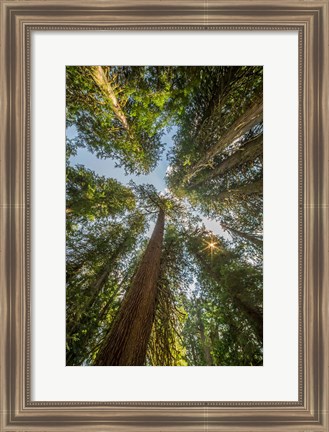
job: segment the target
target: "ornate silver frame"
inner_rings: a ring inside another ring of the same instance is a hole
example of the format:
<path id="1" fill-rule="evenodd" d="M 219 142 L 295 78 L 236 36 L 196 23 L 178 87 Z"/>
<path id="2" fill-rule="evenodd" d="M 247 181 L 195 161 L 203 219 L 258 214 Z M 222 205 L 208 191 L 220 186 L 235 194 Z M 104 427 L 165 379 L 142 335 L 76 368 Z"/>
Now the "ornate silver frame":
<path id="1" fill-rule="evenodd" d="M 329 431 L 328 316 L 328 144 L 329 80 L 328 55 L 329 1 L 295 0 L 235 0 L 181 1 L 167 0 L 141 3 L 136 0 L 95 1 L 23 0 L 1 2 L 1 174 L 1 306 L 1 396 L 0 401 L 1 431 L 78 431 L 82 429 L 118 431 L 172 430 L 193 431 L 247 431 L 254 430 Z M 100 29 L 121 30 L 205 31 L 228 30 L 297 30 L 299 34 L 299 279 L 299 394 L 297 402 L 173 402 L 35 402 L 31 400 L 30 365 L 30 163 L 30 35 L 33 30 L 96 30 Z"/>

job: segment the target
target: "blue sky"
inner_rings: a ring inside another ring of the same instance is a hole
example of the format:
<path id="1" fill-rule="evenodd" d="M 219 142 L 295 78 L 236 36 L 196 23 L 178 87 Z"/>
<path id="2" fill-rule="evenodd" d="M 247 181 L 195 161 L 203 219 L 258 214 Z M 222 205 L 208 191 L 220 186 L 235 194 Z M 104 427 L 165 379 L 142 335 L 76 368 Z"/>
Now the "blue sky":
<path id="1" fill-rule="evenodd" d="M 107 158 L 108 159 L 100 159 L 83 147 L 78 150 L 77 156 L 71 158 L 72 165 L 81 164 L 94 171 L 98 174 L 107 177 L 115 178 L 123 184 L 128 184 L 131 179 L 137 184 L 153 184 L 159 192 L 164 191 L 166 187 L 165 178 L 166 171 L 169 164 L 166 157 L 168 152 L 173 146 L 172 137 L 175 132 L 174 127 L 171 132 L 163 137 L 162 141 L 165 145 L 165 147 L 161 158 L 158 163 L 156 168 L 148 175 L 126 175 L 124 169 L 115 166 L 115 160 Z M 74 128 L 70 128 L 67 133 L 68 138 L 73 138 L 75 134 Z"/>
<path id="2" fill-rule="evenodd" d="M 132 180 L 137 184 L 152 184 L 160 192 L 166 190 L 165 176 L 169 163 L 166 156 L 174 144 L 172 138 L 177 128 L 173 128 L 170 132 L 163 136 L 162 140 L 165 145 L 162 155 L 155 169 L 149 175 L 127 175 L 123 168 L 117 167 L 115 165 L 115 160 L 110 158 L 104 159 L 100 159 L 86 149 L 84 148 L 79 148 L 76 156 L 70 158 L 71 165 L 81 164 L 95 172 L 96 174 L 108 177 L 114 178 L 122 183 L 126 185 Z M 223 231 L 218 221 L 209 219 L 196 212 L 197 215 L 201 217 L 202 221 L 207 229 L 226 238 L 231 238 L 227 233 Z M 67 137 L 73 139 L 76 134 L 75 128 L 73 126 L 67 130 Z M 149 230 L 152 230 L 152 223 Z"/>

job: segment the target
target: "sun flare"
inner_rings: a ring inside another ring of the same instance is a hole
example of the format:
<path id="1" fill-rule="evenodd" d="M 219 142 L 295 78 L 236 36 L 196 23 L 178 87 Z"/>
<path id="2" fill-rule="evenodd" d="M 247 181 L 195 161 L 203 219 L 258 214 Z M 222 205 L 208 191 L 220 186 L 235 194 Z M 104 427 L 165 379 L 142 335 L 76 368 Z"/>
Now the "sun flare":
<path id="1" fill-rule="evenodd" d="M 219 250 L 219 243 L 216 241 L 212 239 L 209 241 L 204 241 L 205 245 L 205 246 L 202 250 L 202 251 L 206 251 L 206 250 L 210 251 L 211 255 L 215 252 L 213 251 Z"/>

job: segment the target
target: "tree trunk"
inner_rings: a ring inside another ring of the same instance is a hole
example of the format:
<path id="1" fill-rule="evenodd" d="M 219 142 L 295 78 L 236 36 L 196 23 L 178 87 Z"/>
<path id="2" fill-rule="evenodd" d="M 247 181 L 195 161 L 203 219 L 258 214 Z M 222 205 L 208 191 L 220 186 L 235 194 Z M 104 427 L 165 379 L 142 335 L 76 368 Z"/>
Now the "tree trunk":
<path id="1" fill-rule="evenodd" d="M 112 108 L 116 116 L 122 125 L 126 130 L 129 130 L 128 122 L 124 113 L 117 99 L 113 89 L 108 79 L 107 78 L 103 69 L 101 66 L 96 66 L 92 68 L 92 75 L 96 83 L 104 95 L 109 101 Z"/>
<path id="2" fill-rule="evenodd" d="M 261 343 L 263 342 L 263 315 L 259 310 L 242 300 L 239 296 L 240 295 L 235 295 L 233 299 L 233 301 L 236 305 L 246 316 L 249 322 L 254 329 L 256 334 L 256 335 Z"/>
<path id="3" fill-rule="evenodd" d="M 204 325 L 201 317 L 199 315 L 199 327 L 201 342 L 203 350 L 205 361 L 207 366 L 212 366 L 213 364 L 213 362 L 211 352 L 206 338 Z"/>
<path id="4" fill-rule="evenodd" d="M 231 232 L 232 234 L 245 239 L 252 243 L 256 246 L 261 249 L 263 246 L 263 240 L 251 234 L 240 231 L 233 228 L 223 223 L 221 223 L 222 228 Z"/>
<path id="5" fill-rule="evenodd" d="M 208 175 L 204 178 L 197 180 L 189 185 L 188 190 L 211 179 L 219 176 L 224 174 L 229 170 L 240 166 L 247 162 L 252 161 L 262 154 L 263 150 L 263 134 L 259 135 L 259 136 L 248 141 L 244 144 L 231 155 L 229 156 L 221 163 L 216 167 L 210 171 Z"/>
<path id="6" fill-rule="evenodd" d="M 263 101 L 258 100 L 238 118 L 219 141 L 207 151 L 205 155 L 193 166 L 191 168 L 183 180 L 183 183 L 189 183 L 196 174 L 199 171 L 210 164 L 213 158 L 225 148 L 238 138 L 242 136 L 258 123 L 262 121 L 263 113 Z"/>
<path id="7" fill-rule="evenodd" d="M 261 343 L 263 340 L 263 314 L 258 308 L 251 305 L 245 301 L 241 299 L 239 294 L 231 291 L 229 292 L 231 300 L 236 306 L 239 309 L 245 314 L 250 324 L 254 329 L 257 336 Z M 196 251 L 192 251 L 202 266 L 214 280 L 218 281 L 220 287 L 220 276 L 206 261 L 201 254 Z"/>
<path id="8" fill-rule="evenodd" d="M 136 272 L 131 285 L 123 301 L 117 316 L 96 358 L 95 365 L 104 366 L 119 365 L 123 366 L 144 365 L 146 357 L 147 347 L 151 332 L 155 314 L 156 294 L 157 283 L 160 271 L 160 263 L 163 239 L 165 215 L 162 209 L 160 210 L 154 230 L 140 264 Z"/>
<path id="9" fill-rule="evenodd" d="M 237 188 L 233 189 L 228 189 L 215 195 L 214 198 L 217 200 L 223 200 L 231 198 L 238 195 L 242 196 L 255 195 L 261 196 L 263 193 L 263 180 L 261 179 L 250 183 L 248 183 Z"/>
<path id="10" fill-rule="evenodd" d="M 189 336 L 189 343 L 191 350 L 192 357 L 193 363 L 192 365 L 195 366 L 198 364 L 197 356 L 196 354 L 195 347 L 195 343 L 193 339 L 193 336 L 192 338 L 190 334 Z"/>
<path id="11" fill-rule="evenodd" d="M 88 297 L 86 298 L 86 302 L 84 306 L 84 312 L 79 320 L 78 320 L 73 313 L 71 321 L 67 321 L 66 331 L 68 335 L 73 335 L 82 325 L 89 321 L 90 312 L 93 308 L 104 286 L 108 280 L 111 271 L 119 257 L 123 254 L 126 249 L 126 246 L 130 238 L 129 232 L 127 233 L 121 243 L 118 247 L 108 259 L 105 264 L 96 276 L 93 284 L 88 287 Z"/>

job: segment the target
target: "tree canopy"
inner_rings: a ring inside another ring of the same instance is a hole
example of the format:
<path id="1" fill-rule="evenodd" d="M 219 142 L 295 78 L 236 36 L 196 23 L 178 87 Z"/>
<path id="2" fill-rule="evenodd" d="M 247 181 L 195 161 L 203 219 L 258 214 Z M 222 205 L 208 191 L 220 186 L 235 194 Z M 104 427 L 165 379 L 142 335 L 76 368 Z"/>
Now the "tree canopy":
<path id="1" fill-rule="evenodd" d="M 67 126 L 74 138 L 67 139 L 66 196 L 66 360 L 68 365 L 226 366 L 243 365 L 262 365 L 263 333 L 262 241 L 263 211 L 263 122 L 262 66 L 178 66 L 69 66 L 66 72 L 66 106 Z M 108 159 L 124 170 L 125 176 L 102 175 L 79 162 L 79 152 L 83 148 L 99 159 Z M 168 164 L 163 190 L 157 190 L 152 183 L 152 174 L 157 165 Z M 170 130 L 174 131 L 173 144 L 169 150 L 165 143 Z M 215 233 L 204 224 L 209 219 L 218 228 Z M 147 175 L 151 181 L 141 184 L 138 180 L 140 175 Z"/>

